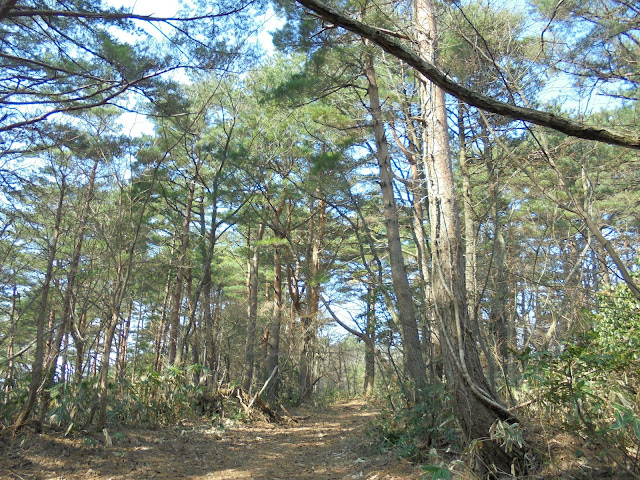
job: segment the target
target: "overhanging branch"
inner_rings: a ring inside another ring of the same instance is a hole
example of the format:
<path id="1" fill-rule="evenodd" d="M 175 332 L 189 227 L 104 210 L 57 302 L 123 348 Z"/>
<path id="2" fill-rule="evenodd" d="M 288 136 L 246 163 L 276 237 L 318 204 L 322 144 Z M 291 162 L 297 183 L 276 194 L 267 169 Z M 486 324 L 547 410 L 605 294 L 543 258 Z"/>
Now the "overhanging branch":
<path id="1" fill-rule="evenodd" d="M 319 0 L 295 0 L 301 5 L 311 10 L 325 20 L 370 40 L 387 52 L 408 64 L 436 85 L 448 93 L 468 104 L 485 111 L 528 122 L 541 126 L 550 128 L 573 137 L 636 149 L 640 149 L 640 135 L 607 128 L 583 124 L 549 112 L 523 107 L 499 101 L 487 96 L 475 92 L 457 83 L 448 75 L 436 66 L 422 58 L 416 53 L 380 29 L 374 27 L 354 19 L 327 6 Z"/>

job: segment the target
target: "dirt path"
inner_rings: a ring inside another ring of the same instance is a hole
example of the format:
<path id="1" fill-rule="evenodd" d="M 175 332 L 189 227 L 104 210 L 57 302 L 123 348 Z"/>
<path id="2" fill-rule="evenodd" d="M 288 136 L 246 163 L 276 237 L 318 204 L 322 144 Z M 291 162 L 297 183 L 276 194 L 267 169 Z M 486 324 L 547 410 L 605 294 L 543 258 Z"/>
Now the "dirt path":
<path id="1" fill-rule="evenodd" d="M 0 445 L 0 479 L 27 480 L 100 480 L 141 479 L 168 480 L 179 479 L 208 480 L 348 480 L 352 479 L 375 480 L 411 480 L 420 478 L 419 470 L 405 462 L 396 460 L 392 455 L 377 453 L 367 445 L 370 441 L 363 430 L 376 412 L 359 403 L 347 403 L 319 411 L 308 411 L 304 420 L 287 425 L 275 425 L 261 422 L 253 425 L 234 425 L 224 429 L 213 428 L 210 423 L 185 423 L 179 426 L 152 430 L 135 430 L 111 434 L 114 446 L 104 446 L 104 435 L 95 436 L 100 445 L 94 447 L 85 445 L 86 440 L 65 438 L 61 435 L 40 434 L 29 438 L 21 445 Z"/>

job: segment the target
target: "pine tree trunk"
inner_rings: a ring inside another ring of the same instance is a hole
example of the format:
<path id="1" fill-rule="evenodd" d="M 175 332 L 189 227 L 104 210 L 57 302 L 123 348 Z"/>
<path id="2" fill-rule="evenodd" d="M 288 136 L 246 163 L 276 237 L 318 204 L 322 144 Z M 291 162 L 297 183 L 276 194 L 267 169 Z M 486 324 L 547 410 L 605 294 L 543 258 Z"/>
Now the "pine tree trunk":
<path id="1" fill-rule="evenodd" d="M 467 157 L 467 149 L 465 133 L 464 116 L 464 106 L 462 102 L 458 102 L 458 142 L 460 150 L 459 155 L 459 162 L 462 181 L 462 195 L 463 201 L 464 223 L 465 255 L 465 278 L 468 295 L 469 311 L 469 316 L 473 319 L 476 315 L 476 308 L 478 291 L 476 270 L 477 264 L 476 251 L 475 214 L 473 207 L 473 201 L 471 179 L 471 174 Z"/>
<path id="2" fill-rule="evenodd" d="M 154 371 L 159 372 L 162 363 L 161 360 L 161 355 L 165 344 L 164 344 L 169 326 L 167 323 L 167 318 L 166 314 L 170 296 L 171 273 L 169 272 L 167 276 L 161 309 L 160 319 L 159 320 L 156 333 L 154 337 Z M 170 253 L 173 254 L 173 245 Z"/>
<path id="3" fill-rule="evenodd" d="M 259 257 L 260 252 L 259 247 L 256 243 L 261 241 L 263 237 L 265 229 L 265 224 L 263 221 L 260 225 L 252 247 L 249 248 L 250 256 L 248 260 L 248 279 L 247 284 L 248 306 L 247 331 L 246 336 L 244 368 L 242 385 L 245 391 L 249 392 L 253 381 L 255 361 L 255 353 L 256 331 L 258 303 Z M 250 238 L 248 238 L 248 243 L 250 246 Z"/>
<path id="4" fill-rule="evenodd" d="M 303 339 L 299 362 L 299 389 L 301 393 L 299 401 L 304 402 L 311 400 L 313 387 L 313 344 L 316 337 L 316 323 L 319 307 L 319 278 L 321 263 L 321 252 L 323 247 L 326 218 L 326 203 L 323 199 L 319 199 L 317 206 L 317 222 L 311 222 L 309 240 L 311 244 L 311 250 L 309 270 L 309 281 L 307 303 L 307 309 L 302 319 Z M 316 195 L 320 197 L 321 193 L 318 188 Z"/>
<path id="5" fill-rule="evenodd" d="M 66 193 L 66 178 L 63 176 L 60 183 L 60 189 L 56 211 L 55 220 L 52 237 L 47 258 L 47 263 L 45 276 L 40 295 L 40 301 L 36 323 L 36 347 L 31 372 L 31 380 L 27 400 L 20 414 L 14 423 L 12 428 L 14 433 L 20 428 L 29 417 L 36 404 L 39 388 L 40 390 L 43 373 L 45 350 L 45 320 L 49 312 L 49 293 L 53 276 L 53 271 L 57 250 L 62 220 L 63 203 Z"/>
<path id="6" fill-rule="evenodd" d="M 273 308 L 272 319 L 269 328 L 265 374 L 264 379 L 268 379 L 271 375 L 279 366 L 280 333 L 283 307 L 282 282 L 282 245 L 276 245 L 274 249 L 273 260 L 274 264 L 273 303 Z M 279 389 L 279 381 L 280 373 L 276 371 L 265 391 L 265 396 L 270 400 L 274 400 L 277 396 Z M 275 234 L 278 239 L 282 238 L 279 234 Z"/>
<path id="7" fill-rule="evenodd" d="M 396 298 L 396 305 L 403 339 L 404 355 L 404 367 L 408 377 L 413 383 L 415 396 L 419 396 L 419 391 L 427 384 L 426 365 L 422 355 L 421 347 L 417 325 L 417 320 L 413 298 L 407 275 L 399 229 L 397 208 L 393 188 L 393 174 L 391 168 L 387 141 L 385 135 L 375 71 L 371 54 L 367 52 L 365 62 L 365 71 L 368 82 L 368 94 L 370 101 L 370 111 L 373 121 L 373 127 L 377 152 L 377 158 L 380 170 L 380 182 L 382 193 L 386 234 L 388 245 L 389 260 L 391 267 L 393 285 Z"/>
<path id="8" fill-rule="evenodd" d="M 17 292 L 17 286 L 14 284 L 13 289 L 11 307 L 9 317 L 9 327 L 7 353 L 6 358 L 8 359 L 7 372 L 4 383 L 3 405 L 8 403 L 10 393 L 13 389 L 15 380 L 14 377 L 15 362 L 14 357 L 14 347 L 15 335 L 17 328 L 16 307 L 19 296 Z"/>
<path id="9" fill-rule="evenodd" d="M 425 127 L 423 155 L 428 181 L 429 205 L 431 229 L 434 303 L 443 349 L 443 357 L 447 386 L 450 393 L 457 419 L 467 440 L 488 439 L 492 425 L 497 420 L 508 422 L 513 421 L 513 416 L 500 402 L 488 384 L 484 375 L 469 314 L 465 281 L 465 267 L 449 145 L 447 118 L 444 91 L 421 77 L 421 101 Z M 436 62 L 436 30 L 434 6 L 430 0 L 415 0 L 415 17 L 421 55 L 432 62 Z M 522 454 L 517 447 L 506 453 L 497 440 L 487 440 L 476 444 L 479 470 L 510 473 L 512 465 Z"/>
<path id="10" fill-rule="evenodd" d="M 183 296 L 182 292 L 186 265 L 187 252 L 189 247 L 189 231 L 191 220 L 191 214 L 194 197 L 195 187 L 195 179 L 189 184 L 185 215 L 181 235 L 181 246 L 178 261 L 176 276 L 172 301 L 172 307 L 170 321 L 170 332 L 168 358 L 169 365 L 174 365 L 177 354 L 177 347 L 180 328 L 180 317 L 182 309 L 182 302 Z"/>
<path id="11" fill-rule="evenodd" d="M 373 395 L 375 384 L 375 309 L 376 299 L 374 282 L 370 282 L 367 286 L 367 300 L 366 323 L 366 331 L 362 336 L 365 346 L 365 370 L 363 392 L 365 396 Z"/>
<path id="12" fill-rule="evenodd" d="M 131 299 L 128 306 L 126 319 L 120 333 L 117 357 L 116 371 L 115 376 L 116 380 L 119 381 L 124 380 L 126 372 L 127 354 L 127 346 L 130 330 L 133 311 L 133 299 Z"/>
<path id="13" fill-rule="evenodd" d="M 117 306 L 112 304 L 112 312 L 109 319 L 102 347 L 101 360 L 99 372 L 99 388 L 98 392 L 99 396 L 98 409 L 99 413 L 97 426 L 97 430 L 100 431 L 105 427 L 107 410 L 109 371 L 109 364 L 111 355 L 111 351 L 116 330 L 120 320 L 119 311 L 119 301 L 118 308 L 113 308 Z"/>

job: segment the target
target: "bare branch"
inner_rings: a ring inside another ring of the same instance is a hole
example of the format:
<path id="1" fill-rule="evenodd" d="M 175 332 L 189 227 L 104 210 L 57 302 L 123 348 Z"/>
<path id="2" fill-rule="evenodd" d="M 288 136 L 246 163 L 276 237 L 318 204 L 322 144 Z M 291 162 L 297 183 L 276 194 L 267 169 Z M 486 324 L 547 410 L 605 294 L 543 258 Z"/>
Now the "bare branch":
<path id="1" fill-rule="evenodd" d="M 151 15 L 142 15 L 124 12 L 113 12 L 102 11 L 94 12 L 38 9 L 25 7 L 20 8 L 15 8 L 4 13 L 4 8 L 0 10 L 0 14 L 5 13 L 0 18 L 39 17 L 58 17 L 108 20 L 140 20 L 150 22 L 188 22 L 218 18 L 233 15 L 241 12 L 255 2 L 251 0 L 234 9 L 219 13 L 212 13 L 198 16 L 176 17 L 158 17 Z"/>

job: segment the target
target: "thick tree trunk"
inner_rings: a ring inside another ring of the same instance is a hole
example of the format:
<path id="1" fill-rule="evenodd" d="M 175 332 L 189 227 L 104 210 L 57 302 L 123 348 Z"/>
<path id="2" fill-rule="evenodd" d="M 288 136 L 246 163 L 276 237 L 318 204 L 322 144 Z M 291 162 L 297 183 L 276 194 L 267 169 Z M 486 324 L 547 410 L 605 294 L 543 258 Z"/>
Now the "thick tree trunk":
<path id="1" fill-rule="evenodd" d="M 426 79 L 421 77 L 421 100 L 425 126 L 423 157 L 428 180 L 431 229 L 434 301 L 443 347 L 443 357 L 448 389 L 450 393 L 457 419 L 468 441 L 490 437 L 490 428 L 496 420 L 510 422 L 514 417 L 500 402 L 489 386 L 484 375 L 469 314 L 465 281 L 465 267 L 452 170 L 444 92 Z M 431 0 L 415 0 L 415 16 L 420 52 L 423 57 L 436 64 L 436 28 L 434 7 Z M 484 470 L 510 473 L 512 464 L 522 454 L 517 448 L 506 453 L 495 439 L 481 442 L 477 451 L 480 469 Z"/>
<path id="2" fill-rule="evenodd" d="M 398 220 L 397 205 L 394 197 L 393 184 L 393 174 L 391 169 L 389 153 L 380 104 L 376 75 L 371 54 L 366 53 L 365 70 L 368 82 L 368 94 L 370 101 L 370 112 L 372 116 L 377 158 L 380 170 L 380 182 L 382 193 L 386 235 L 392 275 L 392 281 L 396 298 L 396 306 L 403 338 L 404 356 L 404 368 L 409 378 L 414 384 L 414 393 L 418 396 L 420 390 L 427 384 L 426 365 L 422 355 L 420 340 L 417 325 L 417 320 L 413 298 L 407 275 L 402 248 Z"/>

